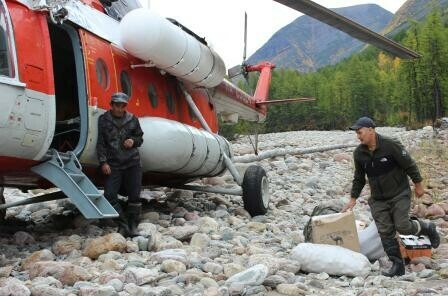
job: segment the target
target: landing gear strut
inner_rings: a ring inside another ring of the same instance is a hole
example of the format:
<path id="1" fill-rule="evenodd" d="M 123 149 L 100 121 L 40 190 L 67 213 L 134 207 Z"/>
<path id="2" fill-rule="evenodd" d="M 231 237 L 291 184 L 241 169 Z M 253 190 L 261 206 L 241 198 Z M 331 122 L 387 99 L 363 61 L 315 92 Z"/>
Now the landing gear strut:
<path id="1" fill-rule="evenodd" d="M 240 175 L 235 165 L 229 157 L 223 152 L 224 163 L 237 184 L 241 186 L 242 192 L 238 190 L 223 188 L 208 188 L 204 186 L 195 186 L 183 185 L 183 189 L 207 192 L 218 192 L 225 194 L 242 195 L 244 206 L 251 216 L 263 215 L 267 212 L 269 203 L 269 182 L 265 171 L 261 166 L 253 165 L 248 168 L 245 173 L 243 179 Z M 185 99 L 205 130 L 212 134 L 213 133 L 197 107 L 188 92 L 184 90 Z M 257 150 L 256 145 L 253 149 Z"/>

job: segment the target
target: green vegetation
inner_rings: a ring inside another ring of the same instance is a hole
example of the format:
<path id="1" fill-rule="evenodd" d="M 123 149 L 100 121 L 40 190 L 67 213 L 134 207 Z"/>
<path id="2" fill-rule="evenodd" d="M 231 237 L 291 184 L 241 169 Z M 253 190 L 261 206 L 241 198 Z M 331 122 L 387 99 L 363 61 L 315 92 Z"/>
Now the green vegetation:
<path id="1" fill-rule="evenodd" d="M 379 125 L 417 127 L 432 123 L 435 119 L 446 115 L 448 103 L 448 29 L 441 12 L 430 13 L 424 22 L 412 24 L 410 29 L 396 36 L 400 42 L 422 54 L 422 58 L 415 60 L 402 60 L 387 55 L 371 47 L 334 66 L 324 68 L 314 73 L 302 74 L 293 70 L 280 69 L 274 71 L 270 95 L 271 99 L 282 99 L 311 96 L 318 99 L 313 102 L 271 106 L 265 123 L 256 126 L 245 121 L 231 127 L 227 126 L 223 129 L 223 134 L 240 133 L 251 133 L 255 127 L 261 132 L 274 132 L 304 129 L 345 129 L 357 118 L 364 115 L 373 117 Z M 248 88 L 254 89 L 257 77 L 251 76 L 249 82 Z"/>

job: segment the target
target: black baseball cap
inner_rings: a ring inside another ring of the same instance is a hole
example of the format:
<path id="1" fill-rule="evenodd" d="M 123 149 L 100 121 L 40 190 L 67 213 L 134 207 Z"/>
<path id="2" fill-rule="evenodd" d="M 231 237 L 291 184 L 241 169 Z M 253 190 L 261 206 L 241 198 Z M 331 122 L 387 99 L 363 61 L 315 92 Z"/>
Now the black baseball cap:
<path id="1" fill-rule="evenodd" d="M 375 128 L 376 126 L 374 122 L 371 118 L 367 117 L 362 117 L 358 119 L 354 125 L 349 128 L 351 130 L 357 130 L 364 127 L 371 128 Z"/>

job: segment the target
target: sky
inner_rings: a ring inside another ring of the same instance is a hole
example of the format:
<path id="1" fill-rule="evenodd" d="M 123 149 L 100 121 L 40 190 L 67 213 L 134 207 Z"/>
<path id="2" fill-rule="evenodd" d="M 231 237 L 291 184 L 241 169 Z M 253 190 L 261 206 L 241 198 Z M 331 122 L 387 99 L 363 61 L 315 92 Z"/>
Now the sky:
<path id="1" fill-rule="evenodd" d="M 177 0 L 140 0 L 143 6 L 154 10 L 161 16 L 173 18 L 196 33 L 201 37 L 205 37 L 209 44 L 223 59 L 227 69 L 241 63 L 243 58 L 244 20 L 244 11 L 248 13 L 248 32 L 247 57 L 249 57 L 259 48 L 277 31 L 303 14 L 271 0 Z M 317 3 L 329 8 L 345 7 L 360 4 L 375 3 L 394 13 L 406 0 L 372 0 L 368 1 L 358 0 L 316 0 Z"/>

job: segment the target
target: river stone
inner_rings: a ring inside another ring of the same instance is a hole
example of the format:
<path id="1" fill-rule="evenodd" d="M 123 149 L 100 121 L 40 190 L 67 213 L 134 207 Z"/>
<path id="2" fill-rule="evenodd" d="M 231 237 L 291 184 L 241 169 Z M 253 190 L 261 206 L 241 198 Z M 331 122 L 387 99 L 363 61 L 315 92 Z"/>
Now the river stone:
<path id="1" fill-rule="evenodd" d="M 134 267 L 130 267 L 125 270 L 124 273 L 126 283 L 133 283 L 140 286 L 144 284 L 153 282 L 157 277 L 158 273 L 157 269 L 151 269 Z"/>
<path id="2" fill-rule="evenodd" d="M 247 264 L 248 264 L 249 267 L 254 266 L 258 264 L 263 264 L 267 266 L 269 270 L 269 275 L 273 275 L 274 274 L 278 271 L 280 267 L 279 260 L 273 256 L 272 256 L 268 254 L 256 254 L 250 256 Z"/>
<path id="3" fill-rule="evenodd" d="M 237 285 L 241 285 L 245 287 L 248 286 L 254 286 L 261 285 L 264 281 L 268 274 L 269 270 L 267 266 L 262 264 L 259 264 L 243 271 L 232 276 L 226 281 L 226 285 L 236 284 Z"/>
<path id="4" fill-rule="evenodd" d="M 166 259 L 168 260 L 164 260 L 161 265 L 161 270 L 167 273 L 175 272 L 180 273 L 186 271 L 186 267 L 185 264 L 179 261 L 170 259 Z"/>
<path id="5" fill-rule="evenodd" d="M 10 265 L 9 266 L 5 266 L 0 268 L 0 277 L 9 277 L 11 273 L 13 270 L 14 266 Z"/>
<path id="6" fill-rule="evenodd" d="M 104 254 L 110 251 L 114 251 L 123 252 L 126 250 L 127 245 L 126 240 L 121 234 L 117 233 L 112 233 L 105 236 L 94 239 L 88 242 L 84 248 L 83 255 L 88 257 L 92 259 L 96 259 L 102 254 Z"/>
<path id="7" fill-rule="evenodd" d="M 199 227 L 195 225 L 186 225 L 184 226 L 177 226 L 171 227 L 168 229 L 170 234 L 175 238 L 181 241 L 189 240 L 199 229 Z"/>
<path id="8" fill-rule="evenodd" d="M 245 269 L 242 265 L 235 263 L 229 263 L 223 265 L 224 271 L 225 276 L 229 278 L 230 277 L 245 270 Z"/>
<path id="9" fill-rule="evenodd" d="M 350 282 L 350 286 L 355 287 L 363 287 L 365 282 L 363 278 L 361 277 L 356 277 Z"/>
<path id="10" fill-rule="evenodd" d="M 69 294 L 70 292 L 66 290 L 58 288 L 45 285 L 32 285 L 30 288 L 31 294 L 34 296 L 65 296 Z"/>
<path id="11" fill-rule="evenodd" d="M 285 295 L 297 296 L 298 295 L 305 295 L 306 292 L 295 285 L 293 284 L 279 284 L 276 288 L 276 289 L 280 294 Z"/>
<path id="12" fill-rule="evenodd" d="M 203 293 L 202 296 L 221 296 L 221 293 L 220 293 L 218 288 L 216 287 L 211 287 L 207 288 Z"/>
<path id="13" fill-rule="evenodd" d="M 24 283 L 17 279 L 12 277 L 7 277 L 9 278 L 0 278 L 0 295 L 11 296 L 27 296 L 31 295 L 31 293 L 27 286 L 26 287 Z"/>
<path id="14" fill-rule="evenodd" d="M 81 287 L 79 292 L 79 296 L 118 296 L 118 294 L 112 286 L 83 286 L 85 287 Z"/>
<path id="15" fill-rule="evenodd" d="M 166 260 L 170 259 L 175 260 L 181 262 L 185 264 L 187 263 L 187 254 L 185 250 L 181 249 L 168 249 L 158 252 L 157 252 L 151 255 L 150 260 L 152 261 L 156 261 L 157 263 L 161 263 Z"/>
<path id="16" fill-rule="evenodd" d="M 17 231 L 19 232 L 14 233 L 13 237 L 15 245 L 22 246 L 31 244 L 35 242 L 35 240 L 33 236 L 27 232 L 21 231 Z"/>
<path id="17" fill-rule="evenodd" d="M 266 224 L 259 222 L 249 222 L 247 225 L 248 228 L 253 231 L 258 232 L 262 232 L 266 230 Z"/>
<path id="18" fill-rule="evenodd" d="M 269 286 L 267 287 L 275 288 L 277 285 L 287 283 L 286 279 L 281 276 L 277 275 L 270 275 L 272 276 L 268 276 L 263 283 L 264 286 Z"/>
<path id="19" fill-rule="evenodd" d="M 168 249 L 179 249 L 183 247 L 183 243 L 180 241 L 171 236 L 161 236 L 157 235 L 156 241 L 153 248 L 157 251 L 160 251 Z M 149 249 L 149 244 L 148 246 L 148 251 Z"/>
<path id="20" fill-rule="evenodd" d="M 148 251 L 148 247 L 149 239 L 142 236 L 136 236 L 138 237 L 134 237 L 132 240 L 137 243 L 139 251 Z"/>
<path id="21" fill-rule="evenodd" d="M 98 278 L 98 282 L 101 284 L 105 284 L 111 281 L 116 279 L 122 282 L 126 281 L 124 275 L 116 272 L 110 271 L 104 271 Z"/>
<path id="22" fill-rule="evenodd" d="M 208 233 L 213 233 L 217 231 L 219 227 L 218 221 L 217 223 L 213 218 L 207 217 L 203 217 L 199 219 L 197 223 L 199 226 L 199 228 L 200 232 L 210 234 Z"/>
<path id="23" fill-rule="evenodd" d="M 80 250 L 82 245 L 82 239 L 79 235 L 74 235 L 70 236 L 70 237 L 56 241 L 51 248 L 55 255 L 66 255 L 73 251 L 74 250 Z"/>
<path id="24" fill-rule="evenodd" d="M 223 272 L 223 267 L 219 264 L 212 262 L 208 262 L 204 264 L 202 268 L 205 272 L 209 272 L 216 275 L 217 274 L 219 274 Z"/>
<path id="25" fill-rule="evenodd" d="M 25 259 L 22 262 L 22 268 L 23 270 L 27 270 L 35 263 L 39 261 L 53 261 L 55 258 L 54 254 L 49 250 L 45 249 L 42 250 L 38 251 L 37 251 L 33 253 Z"/>
<path id="26" fill-rule="evenodd" d="M 195 247 L 197 247 L 201 249 L 205 248 L 209 245 L 210 241 L 210 239 L 208 235 L 203 233 L 194 233 L 192 237 L 190 242 L 190 246 Z"/>
<path id="27" fill-rule="evenodd" d="M 45 261 L 43 262 L 37 262 L 29 267 L 29 274 L 31 279 L 38 277 L 44 277 L 51 276 L 57 279 L 62 283 L 68 285 L 72 285 L 78 281 L 82 281 L 91 280 L 92 276 L 87 270 L 82 267 L 74 265 L 68 262 L 59 262 Z"/>

